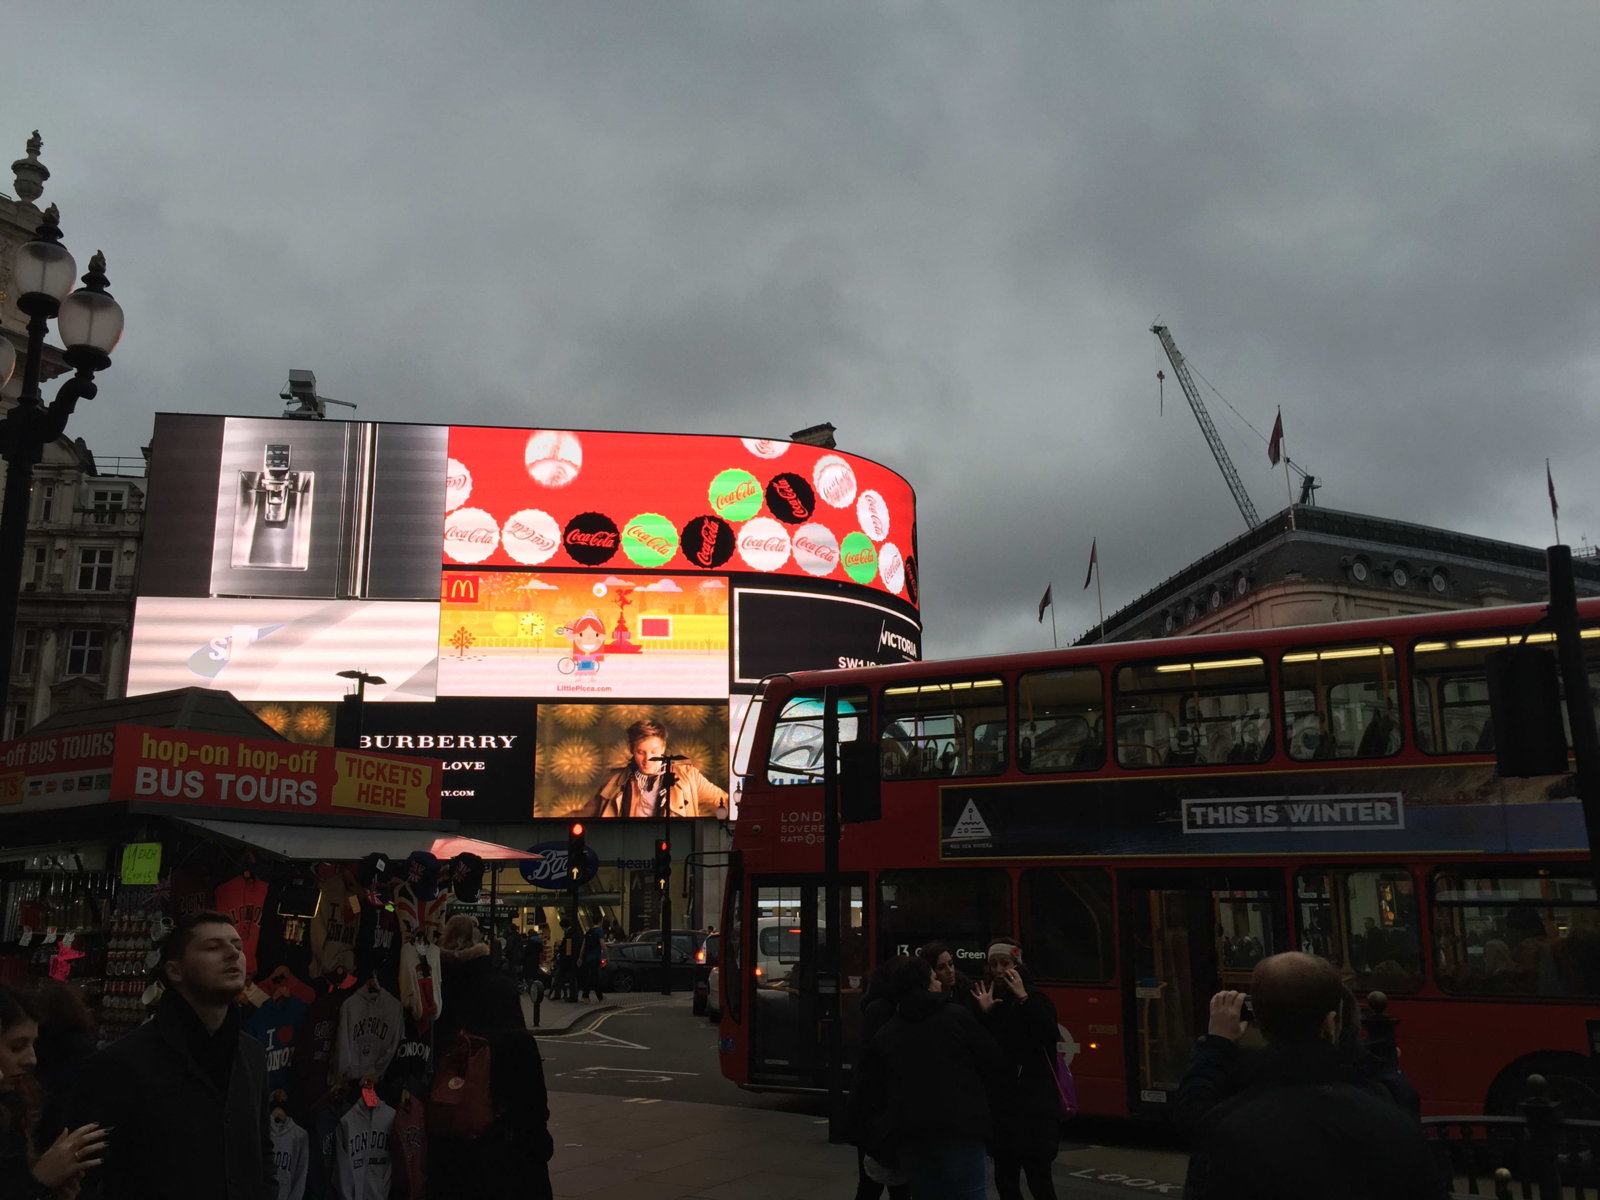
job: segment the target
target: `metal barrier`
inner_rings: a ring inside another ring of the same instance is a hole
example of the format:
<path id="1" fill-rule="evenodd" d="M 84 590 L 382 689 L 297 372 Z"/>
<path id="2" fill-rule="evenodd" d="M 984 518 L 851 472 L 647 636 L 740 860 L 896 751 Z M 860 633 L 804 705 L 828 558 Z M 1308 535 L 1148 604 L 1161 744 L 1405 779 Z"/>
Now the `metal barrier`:
<path id="1" fill-rule="evenodd" d="M 1560 1103 L 1550 1098 L 1546 1081 L 1541 1075 L 1529 1075 L 1519 1117 L 1439 1117 L 1423 1119 L 1424 1134 L 1435 1153 L 1450 1197 L 1494 1196 L 1498 1200 L 1595 1200 L 1600 1197 L 1600 1121 L 1568 1121 L 1562 1117 Z"/>

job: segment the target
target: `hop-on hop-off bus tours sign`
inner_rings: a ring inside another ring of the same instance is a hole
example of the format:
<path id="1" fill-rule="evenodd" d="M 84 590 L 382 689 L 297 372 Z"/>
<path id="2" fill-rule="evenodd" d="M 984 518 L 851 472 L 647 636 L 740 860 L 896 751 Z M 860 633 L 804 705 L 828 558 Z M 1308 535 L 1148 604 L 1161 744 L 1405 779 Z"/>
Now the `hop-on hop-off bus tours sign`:
<path id="1" fill-rule="evenodd" d="M 140 801 L 232 810 L 266 820 L 307 814 L 437 818 L 439 814 L 439 769 L 436 762 L 258 739 L 123 725 L 112 729 L 43 735 L 0 745 L 0 805 L 17 805 L 25 809 L 65 808 L 110 801 Z"/>

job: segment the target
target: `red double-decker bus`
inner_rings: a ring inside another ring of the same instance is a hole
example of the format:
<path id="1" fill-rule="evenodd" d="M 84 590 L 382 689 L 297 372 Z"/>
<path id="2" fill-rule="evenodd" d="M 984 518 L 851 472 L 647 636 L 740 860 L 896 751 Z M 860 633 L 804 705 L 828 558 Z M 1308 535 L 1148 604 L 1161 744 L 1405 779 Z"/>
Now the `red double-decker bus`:
<path id="1" fill-rule="evenodd" d="M 1246 987 L 1255 962 L 1295 948 L 1330 959 L 1358 994 L 1386 993 L 1404 1068 L 1431 1114 L 1511 1110 L 1529 1073 L 1540 1072 L 1583 1109 L 1600 1102 L 1600 910 L 1572 775 L 1506 779 L 1496 775 L 1485 658 L 1498 647 L 1549 642 L 1542 606 L 1522 606 L 774 677 L 753 706 L 735 757 L 743 788 L 724 908 L 720 1041 L 723 1073 L 745 1088 L 810 1090 L 826 1084 L 817 983 L 827 926 L 838 923 L 847 1062 L 863 979 L 872 964 L 937 938 L 974 974 L 991 939 L 1012 935 L 1057 1009 L 1085 1112 L 1157 1117 L 1169 1106 L 1216 989 Z M 835 689 L 841 757 L 871 762 L 870 738 L 881 770 L 881 819 L 843 827 L 837 913 L 826 912 L 822 767 L 824 688 Z M 1591 688 L 1600 687 L 1600 599 L 1579 603 Z"/>

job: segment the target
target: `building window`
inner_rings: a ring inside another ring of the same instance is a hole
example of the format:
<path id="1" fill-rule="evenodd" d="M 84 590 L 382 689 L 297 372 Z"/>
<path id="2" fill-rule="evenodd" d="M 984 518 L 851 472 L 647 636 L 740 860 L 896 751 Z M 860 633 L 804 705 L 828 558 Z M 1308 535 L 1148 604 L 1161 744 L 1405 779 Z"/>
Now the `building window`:
<path id="1" fill-rule="evenodd" d="M 69 632 L 65 676 L 102 677 L 105 649 L 105 632 L 100 630 L 74 630 Z"/>
<path id="2" fill-rule="evenodd" d="M 87 591 L 108 592 L 112 590 L 114 550 L 110 548 L 81 548 L 78 555 L 77 591 Z"/>
<path id="3" fill-rule="evenodd" d="M 42 545 L 30 545 L 27 550 L 24 569 L 24 582 L 37 588 L 43 584 L 47 571 L 48 549 Z"/>
<path id="4" fill-rule="evenodd" d="M 114 523 L 126 507 L 126 493 L 121 490 L 97 490 L 91 492 L 90 516 L 93 523 L 100 524 Z"/>
<path id="5" fill-rule="evenodd" d="M 52 483 L 42 483 L 36 485 L 37 503 L 37 511 L 35 519 L 42 522 L 50 522 L 54 517 L 56 494 L 56 485 Z"/>
<path id="6" fill-rule="evenodd" d="M 31 676 L 36 671 L 39 639 L 39 630 L 32 628 L 22 628 L 17 631 L 14 668 L 16 675 Z"/>
<path id="7" fill-rule="evenodd" d="M 8 704 L 5 708 L 3 738 L 8 741 L 20 737 L 29 726 L 28 704 L 24 701 L 16 701 Z"/>

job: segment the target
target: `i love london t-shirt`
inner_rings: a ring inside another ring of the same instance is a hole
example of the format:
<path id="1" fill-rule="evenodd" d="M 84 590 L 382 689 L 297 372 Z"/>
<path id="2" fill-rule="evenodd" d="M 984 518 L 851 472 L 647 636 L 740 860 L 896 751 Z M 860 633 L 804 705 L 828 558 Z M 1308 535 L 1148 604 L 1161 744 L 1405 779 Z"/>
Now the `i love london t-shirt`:
<path id="1" fill-rule="evenodd" d="M 257 953 L 268 886 L 264 881 L 239 876 L 217 886 L 214 899 L 217 910 L 228 916 L 239 932 L 243 945 L 248 973 L 253 979 L 257 966 Z"/>
<path id="2" fill-rule="evenodd" d="M 266 1002 L 245 1020 L 244 1029 L 266 1047 L 269 1090 L 290 1091 L 293 1085 L 295 1057 L 309 1005 L 296 997 L 286 995 Z"/>

